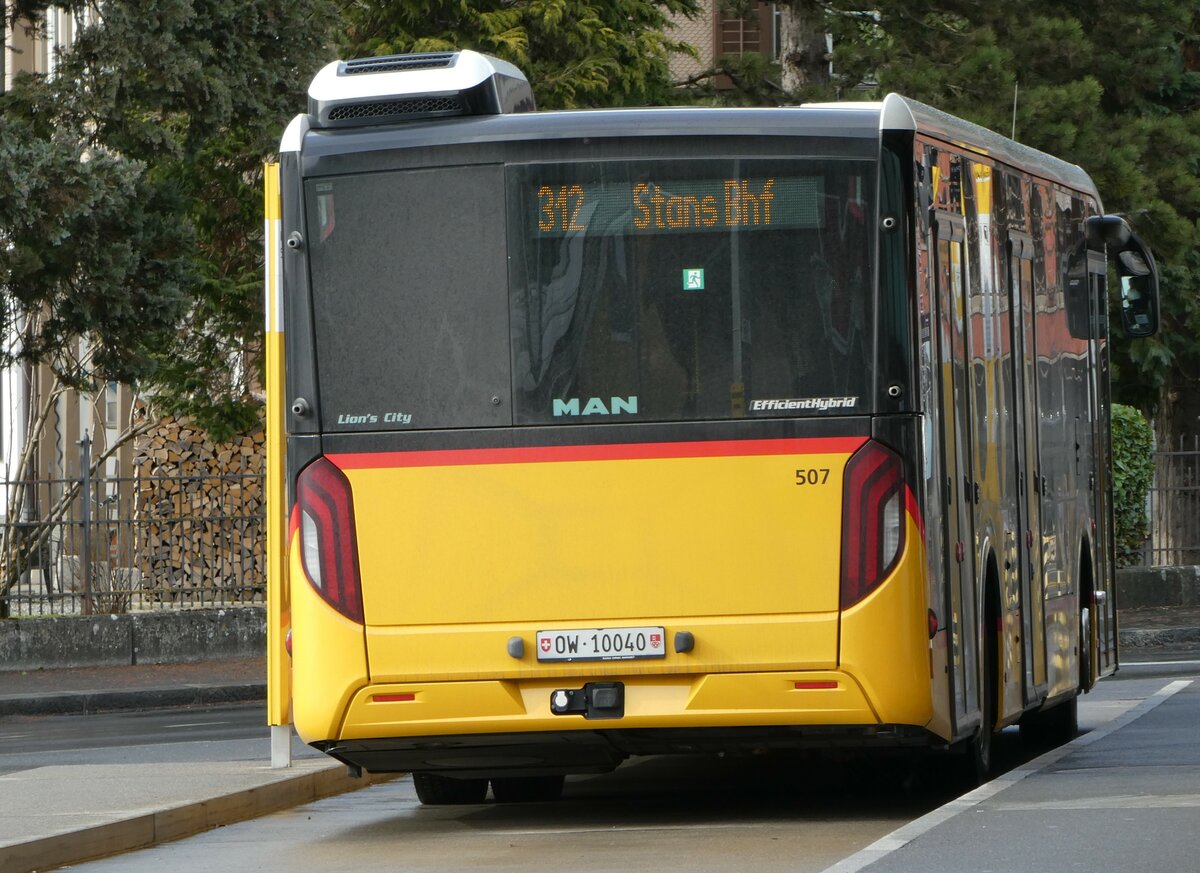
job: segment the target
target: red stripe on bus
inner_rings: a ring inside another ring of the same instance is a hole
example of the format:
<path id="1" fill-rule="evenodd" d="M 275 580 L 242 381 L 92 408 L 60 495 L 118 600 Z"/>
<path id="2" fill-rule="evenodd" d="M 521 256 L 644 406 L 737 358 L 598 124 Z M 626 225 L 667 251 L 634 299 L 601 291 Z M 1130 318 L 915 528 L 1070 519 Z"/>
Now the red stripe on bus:
<path id="1" fill-rule="evenodd" d="M 806 438 L 586 445 L 364 453 L 339 453 L 326 456 L 334 465 L 344 470 L 402 467 L 455 466 L 550 462 L 726 457 L 802 454 L 851 454 L 867 441 L 867 437 L 839 437 L 835 438 Z"/>
<path id="2" fill-rule="evenodd" d="M 918 528 L 918 533 L 923 541 L 925 537 L 925 523 L 916 498 L 912 490 L 906 484 L 905 491 L 905 508 L 908 513 L 913 519 Z"/>

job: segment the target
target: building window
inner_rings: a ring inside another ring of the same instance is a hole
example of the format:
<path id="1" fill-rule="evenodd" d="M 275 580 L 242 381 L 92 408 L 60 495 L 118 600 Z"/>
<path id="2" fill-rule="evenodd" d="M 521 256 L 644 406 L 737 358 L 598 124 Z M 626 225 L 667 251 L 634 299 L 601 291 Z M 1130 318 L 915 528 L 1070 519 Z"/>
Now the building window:
<path id="1" fill-rule="evenodd" d="M 106 388 L 105 424 L 110 429 L 116 429 L 118 425 L 120 416 L 119 407 L 119 387 L 117 382 L 108 382 Z"/>
<path id="2" fill-rule="evenodd" d="M 716 13 L 716 42 L 718 55 L 759 52 L 773 59 L 776 55 L 776 4 L 756 2 L 747 16 L 743 17 L 718 7 Z"/>

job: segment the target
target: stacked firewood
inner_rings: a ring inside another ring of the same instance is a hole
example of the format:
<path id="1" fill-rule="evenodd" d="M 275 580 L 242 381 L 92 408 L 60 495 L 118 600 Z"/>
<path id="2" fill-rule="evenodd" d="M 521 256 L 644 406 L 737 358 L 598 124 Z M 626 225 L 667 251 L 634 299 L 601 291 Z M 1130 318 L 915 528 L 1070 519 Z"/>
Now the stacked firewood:
<path id="1" fill-rule="evenodd" d="M 134 461 L 137 478 L 134 510 L 142 540 L 136 552 L 143 557 L 144 586 L 166 600 L 204 604 L 260 601 L 265 579 L 264 431 L 217 444 L 187 418 L 168 417 L 137 444 Z"/>

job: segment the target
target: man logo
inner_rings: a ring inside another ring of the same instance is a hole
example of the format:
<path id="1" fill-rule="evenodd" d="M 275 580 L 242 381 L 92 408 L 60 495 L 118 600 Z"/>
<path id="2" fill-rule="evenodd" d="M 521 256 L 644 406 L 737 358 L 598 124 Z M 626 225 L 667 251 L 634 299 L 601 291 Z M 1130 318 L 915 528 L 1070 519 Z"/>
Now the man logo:
<path id="1" fill-rule="evenodd" d="M 602 398 L 594 397 L 589 399 L 581 407 L 581 398 L 572 398 L 565 400 L 553 399 L 553 413 L 554 417 L 567 416 L 613 415 L 625 413 L 634 414 L 638 413 L 638 399 L 636 395 L 627 397 L 611 397 L 607 405 Z"/>

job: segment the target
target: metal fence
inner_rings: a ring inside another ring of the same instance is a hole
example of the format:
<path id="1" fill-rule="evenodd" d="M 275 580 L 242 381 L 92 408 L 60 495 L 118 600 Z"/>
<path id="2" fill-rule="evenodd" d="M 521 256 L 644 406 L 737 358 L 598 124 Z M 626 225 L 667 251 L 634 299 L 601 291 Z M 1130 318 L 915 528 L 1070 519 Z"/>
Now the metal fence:
<path id="1" fill-rule="evenodd" d="M 12 506 L 15 489 L 23 489 L 21 519 L 0 521 L 0 617 L 93 614 L 261 603 L 265 596 L 265 528 L 263 475 L 241 473 L 229 475 L 141 475 L 115 478 L 47 479 L 0 483 L 8 506 Z"/>
<path id="2" fill-rule="evenodd" d="M 1149 511 L 1151 534 L 1146 547 L 1146 563 L 1152 566 L 1172 566 L 1200 564 L 1200 436 L 1180 437 L 1177 446 L 1155 452 L 1155 475 L 1149 498 Z"/>

